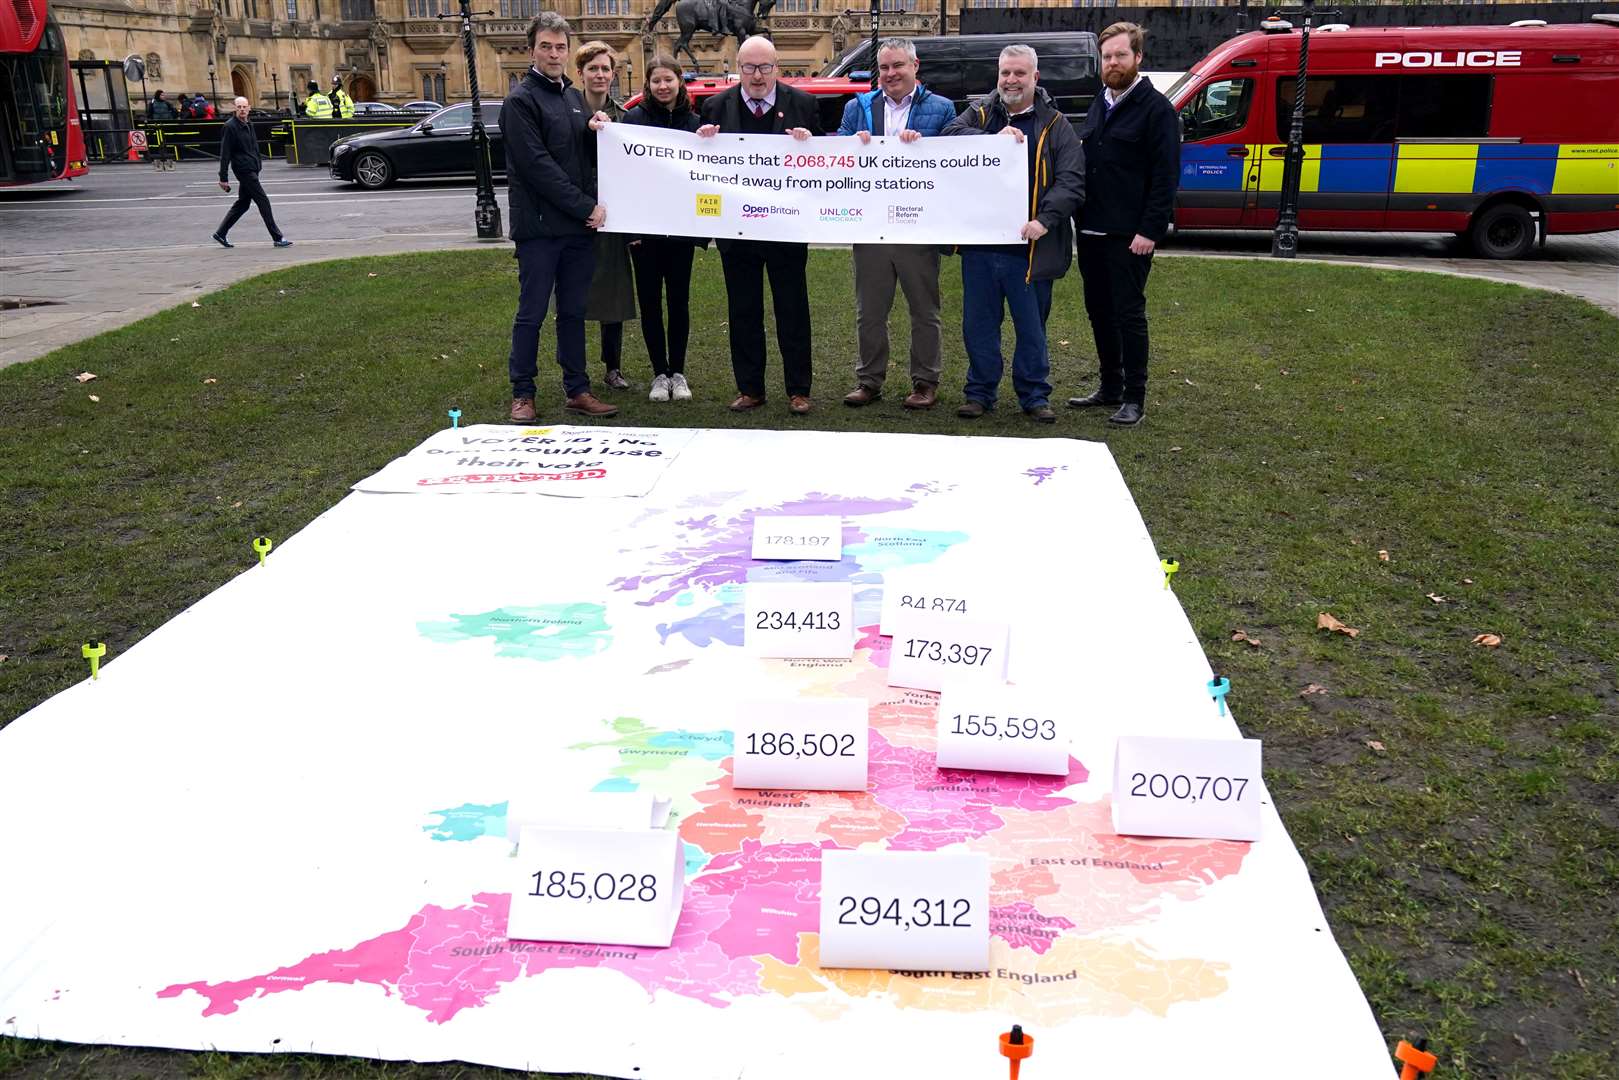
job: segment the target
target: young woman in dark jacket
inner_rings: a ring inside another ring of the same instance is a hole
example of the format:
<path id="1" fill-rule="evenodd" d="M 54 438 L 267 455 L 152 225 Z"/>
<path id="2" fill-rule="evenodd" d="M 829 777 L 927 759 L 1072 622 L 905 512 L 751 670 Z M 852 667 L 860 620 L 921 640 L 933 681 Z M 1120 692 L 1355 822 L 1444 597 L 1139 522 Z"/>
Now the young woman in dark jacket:
<path id="1" fill-rule="evenodd" d="M 690 285 L 695 247 L 706 242 L 681 237 L 645 236 L 631 246 L 643 334 L 655 374 L 648 400 L 655 402 L 690 400 L 691 393 L 684 371 L 690 323 L 689 308 Z M 692 109 L 679 61 L 661 54 L 648 64 L 642 100 L 623 116 L 623 123 L 695 132 L 702 122 Z M 663 293 L 667 289 L 668 319 L 666 339 L 663 315 Z"/>

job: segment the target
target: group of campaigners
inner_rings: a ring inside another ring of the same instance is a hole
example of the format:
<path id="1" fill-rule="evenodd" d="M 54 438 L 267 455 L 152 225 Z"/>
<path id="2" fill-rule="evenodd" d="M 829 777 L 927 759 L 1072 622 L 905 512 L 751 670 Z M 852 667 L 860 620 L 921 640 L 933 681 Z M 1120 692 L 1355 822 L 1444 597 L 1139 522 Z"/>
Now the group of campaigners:
<path id="1" fill-rule="evenodd" d="M 848 101 L 837 135 L 916 139 L 947 136 L 1004 136 L 1027 149 L 1029 201 L 1019 244 L 962 246 L 963 340 L 970 361 L 958 417 L 976 419 L 995 407 L 1005 368 L 1000 331 L 1007 312 L 1013 322 L 1012 388 L 1027 417 L 1054 423 L 1046 333 L 1054 281 L 1068 272 L 1076 249 L 1100 367 L 1099 386 L 1068 405 L 1113 408 L 1111 423 L 1138 424 L 1144 414 L 1148 348 L 1145 290 L 1154 248 L 1169 229 L 1179 168 L 1180 124 L 1166 98 L 1140 75 L 1142 31 L 1132 23 L 1114 23 L 1099 35 L 1104 90 L 1077 131 L 1038 86 L 1038 56 L 1028 45 L 1011 45 L 1000 53 L 997 87 L 962 111 L 920 83 L 915 44 L 900 37 L 879 42 L 877 88 Z M 684 371 L 694 250 L 707 240 L 603 233 L 608 209 L 596 201 L 595 131 L 614 121 L 682 130 L 707 138 L 717 133 L 784 134 L 800 141 L 821 134 L 815 98 L 777 79 L 776 49 L 766 37 L 747 38 L 738 51 L 739 81 L 694 110 L 678 61 L 661 55 L 648 64 L 642 101 L 627 112 L 610 99 L 615 59 L 607 44 L 588 42 L 572 55 L 582 90 L 567 78 L 570 27 L 559 14 L 542 11 L 527 29 L 533 66 L 507 99 L 501 115 L 520 292 L 509 361 L 513 422 L 534 421 L 539 335 L 554 293 L 556 346 L 568 411 L 603 418 L 619 411 L 593 394 L 586 361 L 585 322 L 601 321 L 607 386 L 628 388 L 621 370 L 624 319 L 634 318 L 637 299 L 654 377 L 649 397 L 656 402 L 691 398 Z M 718 239 L 727 293 L 730 352 L 737 392 L 732 411 L 751 411 L 766 404 L 765 278 L 769 282 L 790 413 L 811 412 L 812 330 L 807 284 L 807 243 Z M 855 244 L 853 253 L 858 359 L 846 405 L 863 406 L 881 399 L 889 364 L 888 317 L 898 288 L 907 297 L 912 329 L 908 409 L 936 406 L 941 377 L 940 250 L 937 245 Z"/>

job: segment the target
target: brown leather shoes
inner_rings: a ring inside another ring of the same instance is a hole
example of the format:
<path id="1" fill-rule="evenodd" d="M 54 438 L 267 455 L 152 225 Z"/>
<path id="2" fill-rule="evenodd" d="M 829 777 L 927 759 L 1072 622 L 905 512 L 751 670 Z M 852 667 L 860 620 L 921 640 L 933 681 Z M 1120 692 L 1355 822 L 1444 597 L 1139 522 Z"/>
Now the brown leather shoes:
<path id="1" fill-rule="evenodd" d="M 935 385 L 920 382 L 915 384 L 913 393 L 906 397 L 902 403 L 904 408 L 911 409 L 929 409 L 935 406 L 937 402 L 937 389 Z"/>
<path id="2" fill-rule="evenodd" d="M 512 400 L 510 412 L 510 420 L 514 423 L 533 423 L 536 419 L 536 411 L 533 397 L 517 397 Z"/>
<path id="3" fill-rule="evenodd" d="M 881 399 L 881 389 L 874 390 L 862 385 L 844 396 L 842 400 L 845 405 L 852 407 L 858 407 L 870 404 Z"/>
<path id="4" fill-rule="evenodd" d="M 767 402 L 764 396 L 756 397 L 742 393 L 728 406 L 729 410 L 735 412 L 744 412 L 759 408 Z"/>
<path id="5" fill-rule="evenodd" d="M 789 403 L 789 409 L 791 413 L 798 415 L 808 415 L 812 410 L 812 403 L 810 397 L 803 395 L 791 395 Z"/>
<path id="6" fill-rule="evenodd" d="M 585 392 L 567 399 L 565 406 L 567 411 L 592 417 L 603 418 L 614 416 L 619 412 L 618 407 L 601 401 L 588 392 Z"/>

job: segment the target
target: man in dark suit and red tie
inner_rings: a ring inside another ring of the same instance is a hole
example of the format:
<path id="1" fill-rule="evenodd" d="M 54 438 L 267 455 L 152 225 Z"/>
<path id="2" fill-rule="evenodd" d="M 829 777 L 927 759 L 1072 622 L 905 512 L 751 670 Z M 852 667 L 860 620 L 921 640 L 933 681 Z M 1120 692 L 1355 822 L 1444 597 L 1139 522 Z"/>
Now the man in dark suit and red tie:
<path id="1" fill-rule="evenodd" d="M 730 351 L 739 396 L 730 404 L 731 411 L 748 412 L 765 404 L 766 349 L 764 319 L 764 276 L 768 271 L 790 412 L 799 416 L 811 412 L 811 323 L 806 274 L 808 253 L 807 243 L 718 239 L 727 291 Z M 739 82 L 705 102 L 697 135 L 708 138 L 721 131 L 730 134 L 787 134 L 801 141 L 821 133 L 816 100 L 810 95 L 778 81 L 777 51 L 768 37 L 747 38 L 738 51 Z"/>

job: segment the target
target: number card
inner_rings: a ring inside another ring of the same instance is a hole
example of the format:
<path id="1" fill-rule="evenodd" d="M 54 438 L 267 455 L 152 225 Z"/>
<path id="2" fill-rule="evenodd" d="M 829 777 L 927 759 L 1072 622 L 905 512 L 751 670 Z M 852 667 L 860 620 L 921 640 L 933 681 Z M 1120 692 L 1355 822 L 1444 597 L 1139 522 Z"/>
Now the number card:
<path id="1" fill-rule="evenodd" d="M 948 677 L 944 682 L 939 706 L 936 761 L 940 767 L 1058 775 L 1068 774 L 1074 719 L 1068 710 L 1057 707 L 1054 697 L 987 680 Z"/>
<path id="2" fill-rule="evenodd" d="M 852 585 L 847 582 L 806 583 L 755 583 L 744 585 L 744 646 L 755 657 L 852 659 L 854 644 Z"/>
<path id="3" fill-rule="evenodd" d="M 670 801 L 651 792 L 591 792 L 560 794 L 522 792 L 511 796 L 507 811 L 507 838 L 514 843 L 519 842 L 521 830 L 528 825 L 553 828 L 634 829 L 661 828 L 668 818 Z"/>
<path id="4" fill-rule="evenodd" d="M 683 904 L 684 854 L 678 832 L 659 830 L 556 829 L 525 825 L 521 831 L 513 872 L 513 887 L 507 935 L 510 939 L 668 947 Z"/>
<path id="5" fill-rule="evenodd" d="M 754 560 L 805 560 L 838 561 L 842 559 L 843 524 L 841 517 L 825 515 L 779 515 L 755 517 L 751 555 Z"/>
<path id="6" fill-rule="evenodd" d="M 810 698 L 740 702 L 734 727 L 733 788 L 812 790 L 866 791 L 868 768 L 868 703 L 863 699 Z"/>
<path id="7" fill-rule="evenodd" d="M 935 572 L 891 571 L 885 574 L 880 620 L 880 632 L 885 635 L 893 635 L 900 620 L 907 615 L 928 613 L 960 618 L 984 617 L 1001 614 L 1001 607 L 990 586 L 982 582 L 965 582 L 959 577 Z"/>
<path id="8" fill-rule="evenodd" d="M 890 656 L 888 685 L 938 691 L 946 678 L 966 674 L 1004 682 L 1010 629 L 1006 623 L 931 614 L 903 615 L 896 623 Z"/>
<path id="9" fill-rule="evenodd" d="M 1254 841 L 1260 839 L 1262 792 L 1260 739 L 1198 739 L 1127 736 L 1117 740 L 1112 799 L 1113 825 L 1117 834 Z"/>
<path id="10" fill-rule="evenodd" d="M 821 855 L 820 964 L 826 968 L 869 968 L 903 970 L 987 971 L 989 967 L 989 867 L 987 855 L 972 853 L 911 852 L 862 852 L 829 849 Z"/>

